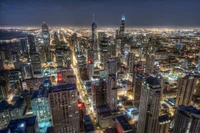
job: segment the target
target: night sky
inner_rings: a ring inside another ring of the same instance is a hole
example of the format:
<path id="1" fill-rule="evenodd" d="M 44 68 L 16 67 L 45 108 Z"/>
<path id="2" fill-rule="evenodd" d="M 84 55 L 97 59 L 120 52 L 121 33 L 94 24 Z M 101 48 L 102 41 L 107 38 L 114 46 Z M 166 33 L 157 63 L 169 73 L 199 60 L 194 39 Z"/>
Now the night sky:
<path id="1" fill-rule="evenodd" d="M 0 0 L 0 26 L 39 26 L 44 21 L 51 26 L 90 26 L 92 22 L 92 14 L 96 14 L 96 21 L 98 26 L 119 26 L 121 15 L 124 14 L 126 15 L 126 25 L 130 27 L 146 26 L 150 26 L 154 27 L 161 26 L 165 27 L 169 26 L 176 27 L 200 27 L 200 0 Z"/>

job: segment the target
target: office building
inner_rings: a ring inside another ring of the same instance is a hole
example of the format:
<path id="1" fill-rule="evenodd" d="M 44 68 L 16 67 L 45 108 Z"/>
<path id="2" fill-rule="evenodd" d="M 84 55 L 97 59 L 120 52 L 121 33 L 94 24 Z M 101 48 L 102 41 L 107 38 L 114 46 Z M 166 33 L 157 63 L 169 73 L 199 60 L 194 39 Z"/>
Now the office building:
<path id="1" fill-rule="evenodd" d="M 51 81 L 49 80 L 45 80 L 43 84 L 41 85 L 39 89 L 34 91 L 31 97 L 31 103 L 32 111 L 35 116 L 37 116 L 37 118 L 38 126 L 37 131 L 42 133 L 46 132 L 47 127 L 51 126 L 51 122 L 50 121 L 51 117 L 49 103 L 48 98 L 49 88 L 51 84 Z"/>
<path id="2" fill-rule="evenodd" d="M 79 123 L 79 117 L 78 102 L 78 98 L 77 89 L 75 84 L 61 84 L 63 85 L 54 86 L 50 87 L 49 100 L 50 107 L 52 118 L 52 123 L 54 128 L 54 132 L 56 133 L 63 132 L 73 132 L 78 133 L 80 128 Z"/>
<path id="3" fill-rule="evenodd" d="M 117 64 L 116 60 L 111 58 L 111 59 L 108 60 L 107 65 L 107 72 L 108 76 L 110 74 L 116 74 L 117 70 Z"/>
<path id="4" fill-rule="evenodd" d="M 129 69 L 129 73 L 133 73 L 135 66 L 134 67 L 135 63 L 135 54 L 134 53 L 130 53 L 129 51 L 127 64 Z"/>
<path id="5" fill-rule="evenodd" d="M 155 73 L 154 72 L 154 67 L 155 59 L 155 55 L 153 54 L 148 54 L 146 57 L 146 71 L 145 69 L 146 73 L 151 74 Z"/>
<path id="6" fill-rule="evenodd" d="M 178 92 L 176 100 L 176 106 L 183 105 L 188 106 L 192 105 L 192 98 L 195 93 L 197 85 L 199 82 L 200 78 L 195 76 L 188 76 L 190 75 L 186 76 L 182 78 L 178 79 Z"/>
<path id="7" fill-rule="evenodd" d="M 80 128 L 80 132 L 83 132 L 84 130 L 84 119 L 83 121 L 85 114 L 86 116 L 86 108 L 84 103 L 79 101 L 78 102 L 79 116 Z"/>
<path id="8" fill-rule="evenodd" d="M 124 37 L 125 25 L 125 15 L 122 15 L 120 27 L 119 32 L 119 37 L 122 38 Z"/>
<path id="9" fill-rule="evenodd" d="M 157 129 L 156 133 L 169 133 L 170 125 L 171 121 L 168 115 L 161 115 L 163 116 L 159 116 L 158 120 L 159 124 L 158 122 L 159 126 L 158 124 L 158 131 Z"/>
<path id="10" fill-rule="evenodd" d="M 139 116 L 137 128 L 137 133 L 154 133 L 157 131 L 158 125 L 159 112 L 161 95 L 161 86 L 157 78 L 155 77 L 149 76 L 151 77 L 148 77 L 144 83 L 143 82 L 141 93 L 139 111 Z"/>
<path id="11" fill-rule="evenodd" d="M 96 107 L 97 106 L 104 105 L 106 102 L 106 89 L 107 85 L 106 80 L 105 82 L 102 78 L 98 79 L 100 78 L 96 79 L 93 80 L 95 81 L 92 81 L 91 93 L 92 97 L 91 103 L 95 111 Z"/>
<path id="12" fill-rule="evenodd" d="M 87 56 L 86 60 L 90 60 L 94 61 L 94 51 L 92 49 L 88 49 L 87 52 Z"/>
<path id="13" fill-rule="evenodd" d="M 12 97 L 14 98 L 10 100 L 8 104 L 8 101 L 2 100 L 0 103 L 0 127 L 1 129 L 6 127 L 9 124 L 10 120 L 13 120 L 22 118 L 24 116 L 24 112 L 25 112 L 27 106 L 23 96 L 22 95 L 18 96 Z"/>
<path id="14" fill-rule="evenodd" d="M 176 109 L 175 118 L 174 128 L 173 129 L 173 133 L 199 133 L 200 131 L 200 110 L 199 110 L 192 106 L 186 106 L 182 105 L 180 106 Z"/>
<path id="15" fill-rule="evenodd" d="M 42 70 L 40 57 L 38 53 L 33 53 L 29 56 L 31 57 L 31 61 L 32 69 L 34 77 L 41 77 L 42 75 Z"/>
<path id="16" fill-rule="evenodd" d="M 107 104 L 111 111 L 116 110 L 117 108 L 117 84 L 116 75 L 114 74 L 109 74 L 107 80 L 107 88 L 106 93 L 107 91 L 107 99 L 106 97 Z"/>
<path id="17" fill-rule="evenodd" d="M 35 40 L 35 36 L 31 35 L 29 35 L 27 36 L 28 42 L 28 46 L 29 52 L 30 54 L 35 53 L 39 52 L 38 51 L 38 47 Z"/>
<path id="18" fill-rule="evenodd" d="M 141 74 L 137 74 L 136 78 L 135 87 L 133 91 L 134 91 L 134 106 L 138 108 L 139 108 L 140 102 L 140 98 L 141 94 L 142 86 L 145 81 L 145 76 Z"/>
<path id="19" fill-rule="evenodd" d="M 92 43 L 96 43 L 97 39 L 96 41 L 97 37 L 97 26 L 95 22 L 95 14 L 93 14 L 93 18 L 92 27 Z M 94 49 L 95 49 L 95 48 L 94 47 Z"/>
<path id="20" fill-rule="evenodd" d="M 90 80 L 94 75 L 94 62 L 92 60 L 88 60 L 87 63 L 87 73 Z"/>

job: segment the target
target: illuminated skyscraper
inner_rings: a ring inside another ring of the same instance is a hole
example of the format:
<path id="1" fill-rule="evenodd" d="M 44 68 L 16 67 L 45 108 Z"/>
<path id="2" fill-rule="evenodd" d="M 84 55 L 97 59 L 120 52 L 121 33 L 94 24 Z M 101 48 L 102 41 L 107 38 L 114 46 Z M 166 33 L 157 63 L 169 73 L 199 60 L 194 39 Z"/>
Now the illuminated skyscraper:
<path id="1" fill-rule="evenodd" d="M 200 131 L 200 126 L 199 128 L 200 122 L 200 110 L 199 110 L 192 106 L 187 106 L 189 107 L 182 105 L 178 107 L 175 114 L 175 121 L 173 131 L 173 133 L 199 133 Z"/>
<path id="2" fill-rule="evenodd" d="M 136 76 L 136 80 L 134 90 L 134 106 L 138 108 L 139 108 L 140 103 L 140 99 L 142 87 L 142 83 L 143 84 L 145 80 L 145 76 L 141 74 L 137 74 Z"/>
<path id="3" fill-rule="evenodd" d="M 195 95 L 195 90 L 197 86 L 197 85 L 200 81 L 200 78 L 199 77 L 191 76 L 186 76 L 186 77 L 178 79 L 178 92 L 176 100 L 176 106 L 183 105 L 188 106 L 192 105 L 192 99 L 194 93 Z"/>
<path id="4" fill-rule="evenodd" d="M 87 72 L 90 80 L 93 76 L 94 74 L 94 65 L 92 60 L 88 60 L 87 63 Z"/>
<path id="5" fill-rule="evenodd" d="M 149 56 L 149 53 L 146 57 L 146 73 L 150 74 L 154 73 L 154 67 L 155 59 L 155 55 L 151 54 Z"/>
<path id="6" fill-rule="evenodd" d="M 161 86 L 157 78 L 151 76 L 147 78 L 142 87 L 140 100 L 139 113 L 138 125 L 137 129 L 137 133 L 156 133 L 158 126 L 159 110 L 160 106 L 161 92 Z"/>
<path id="7" fill-rule="evenodd" d="M 119 33 L 120 38 L 122 38 L 124 36 L 125 26 L 125 15 L 122 15 L 121 23 Z"/>
<path id="8" fill-rule="evenodd" d="M 41 24 L 42 30 L 42 34 L 44 34 L 48 35 L 49 34 L 49 30 L 48 26 L 44 21 L 42 25 Z"/>
<path id="9" fill-rule="evenodd" d="M 110 74 L 108 75 L 107 84 L 107 92 L 106 90 L 107 94 L 107 98 L 106 98 L 108 106 L 110 109 L 112 111 L 117 109 L 117 82 L 116 75 L 114 74 Z"/>
<path id="10" fill-rule="evenodd" d="M 134 69 L 135 57 L 134 53 L 129 53 L 128 56 L 128 62 L 127 62 L 129 69 L 129 73 L 132 73 Z"/>
<path id="11" fill-rule="evenodd" d="M 52 121 L 54 129 L 54 133 L 66 132 L 73 133 L 79 133 L 80 126 L 79 125 L 79 115 L 78 102 L 78 98 L 77 89 L 75 84 L 63 84 L 61 85 L 50 87 L 49 100 L 50 108 L 52 116 Z"/>
<path id="12" fill-rule="evenodd" d="M 41 77 L 42 75 L 42 69 L 40 57 L 38 53 L 34 53 L 30 55 L 31 59 L 32 70 L 33 72 L 34 77 Z"/>

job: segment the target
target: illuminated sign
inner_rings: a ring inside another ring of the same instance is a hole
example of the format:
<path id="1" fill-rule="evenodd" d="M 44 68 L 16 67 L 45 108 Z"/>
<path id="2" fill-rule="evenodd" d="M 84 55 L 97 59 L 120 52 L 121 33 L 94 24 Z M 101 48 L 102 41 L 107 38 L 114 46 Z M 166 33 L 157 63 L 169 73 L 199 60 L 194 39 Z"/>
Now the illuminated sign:
<path id="1" fill-rule="evenodd" d="M 58 81 L 57 79 L 58 82 L 63 82 L 63 77 L 62 73 L 58 73 L 57 76 Z"/>
<path id="2" fill-rule="evenodd" d="M 87 64 L 88 63 L 89 64 L 93 64 L 93 61 L 92 60 L 88 60 Z"/>

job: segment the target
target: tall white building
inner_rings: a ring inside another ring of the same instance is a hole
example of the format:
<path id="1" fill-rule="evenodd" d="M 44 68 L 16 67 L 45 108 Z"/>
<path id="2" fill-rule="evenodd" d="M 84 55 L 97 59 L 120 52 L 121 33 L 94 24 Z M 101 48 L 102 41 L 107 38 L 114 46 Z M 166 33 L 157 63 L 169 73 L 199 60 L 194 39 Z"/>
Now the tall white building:
<path id="1" fill-rule="evenodd" d="M 79 117 L 78 102 L 78 98 L 77 89 L 75 84 L 63 84 L 61 85 L 50 87 L 49 100 L 51 113 L 52 117 L 52 121 L 55 133 L 67 132 L 72 133 L 78 133 L 79 131 L 80 126 L 79 125 Z"/>
<path id="2" fill-rule="evenodd" d="M 146 79 L 146 82 L 144 82 L 142 87 L 140 101 L 139 112 L 139 116 L 137 128 L 137 133 L 157 133 L 155 132 L 159 129 L 158 128 L 159 123 L 158 125 L 159 112 L 161 95 L 161 86 L 157 78 L 151 76 Z"/>

